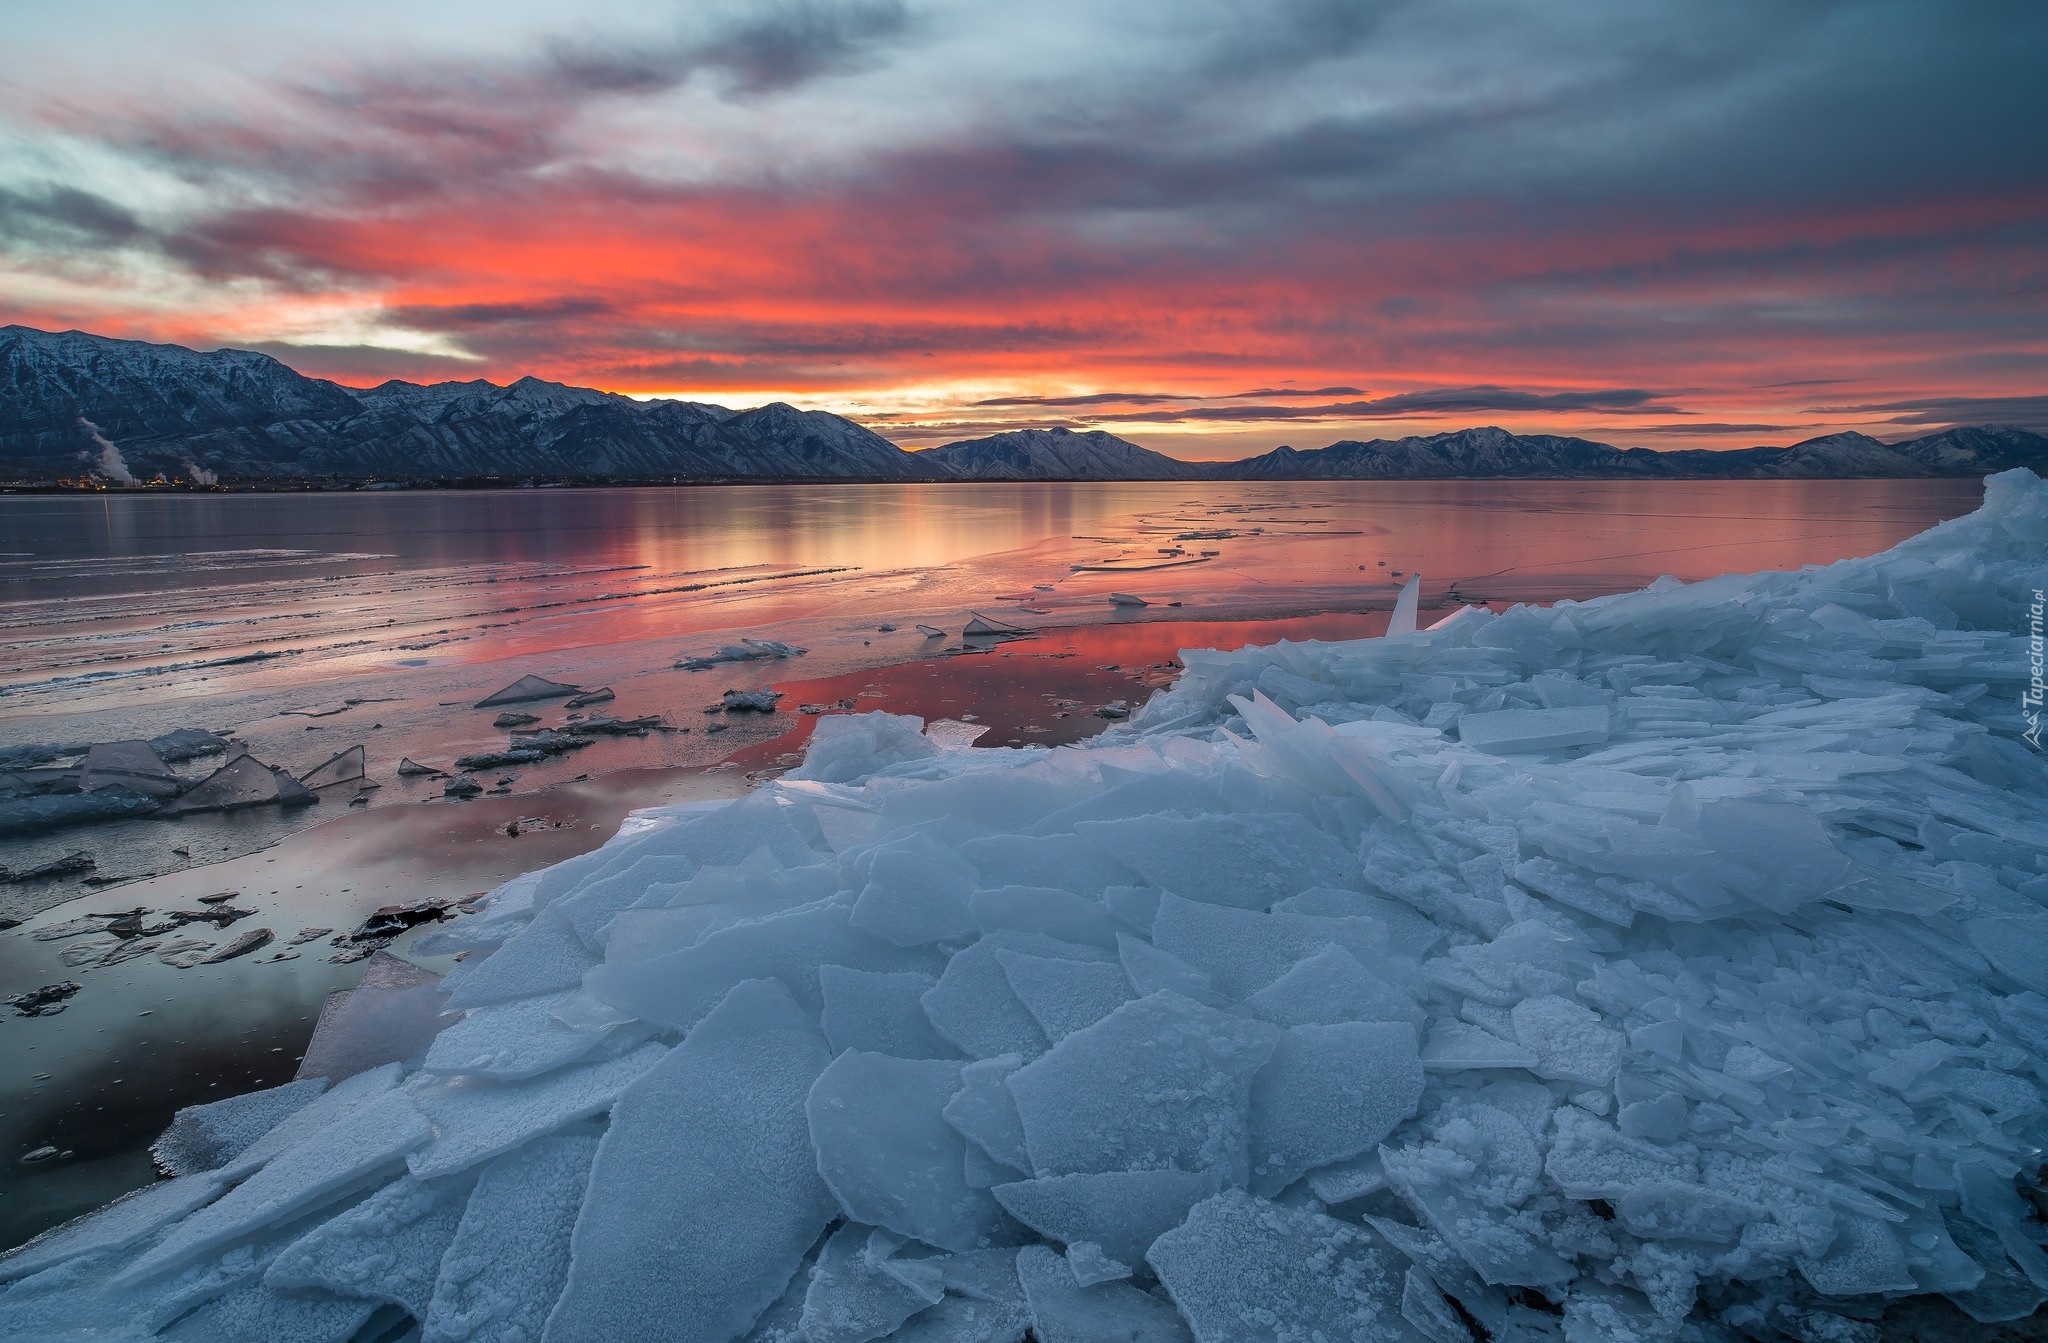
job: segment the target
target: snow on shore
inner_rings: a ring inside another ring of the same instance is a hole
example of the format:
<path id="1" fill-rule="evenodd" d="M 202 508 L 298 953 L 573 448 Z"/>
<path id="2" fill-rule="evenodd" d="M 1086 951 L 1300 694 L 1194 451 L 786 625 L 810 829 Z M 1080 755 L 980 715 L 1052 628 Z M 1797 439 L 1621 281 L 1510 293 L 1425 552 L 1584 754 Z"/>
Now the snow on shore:
<path id="1" fill-rule="evenodd" d="M 2048 484 L 2014 471 L 1989 480 L 1985 508 L 1869 559 L 1495 614 L 1468 609 L 1416 635 L 1185 655 L 1186 676 L 1109 737 L 1060 750 L 946 751 L 886 714 L 824 718 L 803 769 L 735 803 L 668 809 L 599 851 L 510 883 L 481 918 L 443 937 L 478 950 L 446 983 L 461 1019 L 414 1065 L 221 1102 L 181 1116 L 180 1174 L 0 1258 L 0 1336 L 217 1340 L 972 1340 L 1391 1340 L 1863 1339 L 1887 1298 L 1941 1292 L 1980 1322 L 2023 1317 L 2048 1297 L 2038 1190 L 2048 1058 L 2048 768 L 2023 737 L 2035 592 L 2048 586 Z"/>

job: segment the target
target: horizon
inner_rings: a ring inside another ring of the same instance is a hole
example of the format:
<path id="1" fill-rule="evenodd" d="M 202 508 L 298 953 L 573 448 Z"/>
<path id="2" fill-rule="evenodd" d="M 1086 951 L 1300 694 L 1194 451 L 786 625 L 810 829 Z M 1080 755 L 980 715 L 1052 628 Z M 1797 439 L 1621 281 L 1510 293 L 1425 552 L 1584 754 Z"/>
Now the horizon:
<path id="1" fill-rule="evenodd" d="M 2048 157 L 2034 72 L 2048 55 L 2048 9 L 1995 3 L 1952 14 L 1906 3 L 1651 14 L 1607 0 L 1548 7 L 1158 3 L 1102 14 L 1081 6 L 1015 15 L 909 0 L 732 0 L 682 11 L 646 0 L 614 0 L 569 20 L 538 4 L 358 7 L 342 17 L 213 0 L 172 13 L 117 0 L 23 14 L 0 68 L 0 320 L 192 346 L 254 349 L 345 385 L 536 377 L 630 395 L 835 410 L 912 449 L 1021 428 L 1099 429 L 1187 461 L 1237 459 L 1280 443 L 1421 436 L 1476 422 L 1662 449 L 1740 447 L 1854 430 L 1888 441 L 1986 421 L 2048 429 Z"/>
<path id="2" fill-rule="evenodd" d="M 710 404 L 687 395 L 651 393 L 618 393 L 602 388 L 582 388 L 528 374 L 519 374 L 500 384 L 485 378 L 441 380 L 435 383 L 421 383 L 394 377 L 372 384 L 354 384 L 331 379 L 324 379 L 351 393 L 369 392 L 392 384 L 426 387 L 441 385 L 471 386 L 480 383 L 503 391 L 520 381 L 533 380 L 552 386 L 618 395 L 643 403 L 665 400 L 695 401 L 699 404 Z M 904 443 L 890 437 L 885 426 L 872 425 L 826 406 L 798 408 L 835 414 L 875 433 L 907 452 L 916 453 L 1017 432 L 1062 432 L 1080 435 L 1111 432 L 1099 427 L 1021 425 L 955 440 Z M 1302 448 L 1290 443 L 1278 443 L 1235 457 L 1184 457 L 1163 449 L 1146 449 L 1191 465 L 1224 465 L 1284 450 L 1311 452 L 1356 439 L 1334 439 L 1314 447 Z M 1518 437 L 1533 436 L 1546 432 L 1513 429 L 1498 423 L 1486 423 L 1434 429 L 1427 432 L 1387 436 L 1366 441 L 1397 441 L 1407 437 L 1423 438 L 1446 437 L 1468 432 L 1501 431 Z M 1898 436 L 1888 439 L 1865 434 L 1888 447 L 1960 428 L 2027 428 L 2019 425 L 1971 425 L 1955 424 L 1935 427 L 1919 433 Z M 1778 444 L 1713 444 L 1703 450 L 1733 452 L 1758 449 L 1789 448 L 1832 435 L 1818 435 Z M 117 339 L 75 329 L 58 332 L 49 332 L 16 324 L 0 325 L 0 331 L 11 329 L 31 330 L 43 335 L 81 336 L 91 339 Z M 1670 446 L 1654 448 L 1642 444 L 1610 443 L 1580 435 L 1557 435 L 1580 438 L 1609 447 L 1666 452 L 1687 450 Z M 225 351 L 260 354 L 291 367 L 286 361 L 265 351 L 238 350 L 234 347 L 223 346 L 209 351 L 193 351 L 197 353 L 217 353 Z M 750 406 L 720 408 L 742 413 L 788 402 L 769 401 Z M 1112 435 L 1121 441 L 1142 448 L 1146 446 L 1122 435 Z M 310 377 L 316 376 L 294 368 L 293 372 Z"/>

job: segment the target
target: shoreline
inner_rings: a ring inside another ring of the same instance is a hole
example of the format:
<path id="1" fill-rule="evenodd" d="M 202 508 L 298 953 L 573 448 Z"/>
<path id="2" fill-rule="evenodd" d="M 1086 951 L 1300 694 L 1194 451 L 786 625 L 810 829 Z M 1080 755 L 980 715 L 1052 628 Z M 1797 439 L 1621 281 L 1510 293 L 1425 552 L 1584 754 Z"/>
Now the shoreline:
<path id="1" fill-rule="evenodd" d="M 762 715 L 719 763 L 707 766 L 621 768 L 514 793 L 451 802 L 435 797 L 343 812 L 239 857 L 105 887 L 48 907 L 0 935 L 0 982 L 10 993 L 68 979 L 84 985 L 60 1015 L 0 1023 L 18 1063 L 15 1086 L 0 1078 L 0 1156 L 52 1146 L 73 1156 L 16 1169 L 15 1187 L 0 1197 L 0 1241 L 20 1239 L 156 1178 L 147 1148 L 179 1106 L 290 1081 L 328 994 L 356 986 L 366 963 L 331 964 L 326 936 L 287 948 L 299 927 L 353 928 L 378 907 L 422 900 L 459 900 L 600 846 L 638 809 L 739 795 L 794 763 L 821 716 L 796 711 L 800 698 L 830 689 L 869 709 L 965 720 L 990 727 L 984 745 L 1066 744 L 1106 730 L 1122 720 L 1093 716 L 1094 703 L 1058 709 L 1054 685 L 1135 708 L 1179 672 L 1158 665 L 1203 631 L 1217 644 L 1288 638 L 1353 638 L 1383 631 L 1388 613 L 1352 610 L 1256 620 L 1148 619 L 1054 628 L 984 649 L 897 660 L 821 677 L 777 681 L 791 691 L 777 715 Z M 34 934 L 92 911 L 195 908 L 201 896 L 229 890 L 254 913 L 225 932 L 268 926 L 277 939 L 257 953 L 219 965 L 174 970 L 146 954 L 107 968 L 60 968 L 58 953 L 68 940 L 36 942 Z M 445 924 L 428 922 L 395 939 L 385 950 L 426 970 L 446 971 L 453 958 L 412 954 L 412 940 Z M 299 953 L 286 962 L 268 960 L 280 948 Z"/>

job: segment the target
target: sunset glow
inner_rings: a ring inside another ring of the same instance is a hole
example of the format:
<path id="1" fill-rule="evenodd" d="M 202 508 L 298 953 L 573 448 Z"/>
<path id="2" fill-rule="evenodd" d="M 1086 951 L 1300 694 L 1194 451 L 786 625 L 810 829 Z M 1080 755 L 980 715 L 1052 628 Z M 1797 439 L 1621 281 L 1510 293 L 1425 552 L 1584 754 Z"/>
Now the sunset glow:
<path id="1" fill-rule="evenodd" d="M 380 4 L 352 28 L 231 2 L 202 6 L 253 31 L 244 45 L 212 49 L 162 15 L 106 0 L 31 19 L 39 35 L 0 58 L 0 321 L 266 352 L 342 383 L 535 376 L 640 395 L 836 409 L 913 448 L 1025 425 L 1103 428 L 1188 458 L 1487 424 L 1661 447 L 1776 444 L 1848 427 L 1895 439 L 1951 423 L 2048 424 L 2048 161 L 2039 73 L 2047 26 L 2027 7 L 1729 6 L 1654 15 L 1629 5 L 1379 7 L 1174 5 L 1008 16 L 950 5 L 600 6 L 576 26 L 534 8 L 440 7 L 431 22 Z"/>

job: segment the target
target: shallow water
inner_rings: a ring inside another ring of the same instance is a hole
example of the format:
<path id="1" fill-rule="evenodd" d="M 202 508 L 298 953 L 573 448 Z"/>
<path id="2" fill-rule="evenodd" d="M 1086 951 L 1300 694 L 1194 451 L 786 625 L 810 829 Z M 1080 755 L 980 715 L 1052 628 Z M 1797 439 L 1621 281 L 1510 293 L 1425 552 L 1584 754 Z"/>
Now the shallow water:
<path id="1" fill-rule="evenodd" d="M 704 734 L 699 710 L 722 690 L 836 676 L 931 653 L 918 622 L 958 632 L 973 611 L 1025 626 L 1258 618 L 1322 611 L 1388 610 L 1405 573 L 1423 572 L 1425 608 L 1451 600 L 1545 600 L 1629 589 L 1667 572 L 1683 578 L 1814 563 L 1875 551 L 1977 502 L 1971 481 L 1851 482 L 1394 482 L 824 486 L 172 496 L 143 494 L 0 496 L 0 745 L 146 738 L 182 726 L 234 731 L 260 759 L 299 774 L 351 744 L 367 747 L 372 807 L 438 794 L 439 782 L 395 777 L 401 756 L 436 764 L 508 743 L 476 700 L 527 672 L 617 691 L 604 713 L 663 716 L 683 731 L 613 741 L 510 773 L 519 792 L 626 767 L 709 766 L 736 744 Z M 0 867 L 28 867 L 78 847 L 94 848 L 102 877 L 130 878 L 244 854 L 349 804 L 333 797 L 304 812 L 97 827 L 32 840 L 0 839 Z M 752 633 L 809 647 L 804 660 L 680 672 L 674 662 Z M 20 915 L 81 892 L 77 882 L 0 888 L 0 914 Z M 1110 607 L 1110 591 L 1131 591 L 1154 603 L 1142 610 Z M 560 705 L 539 706 L 547 725 L 560 725 Z"/>

